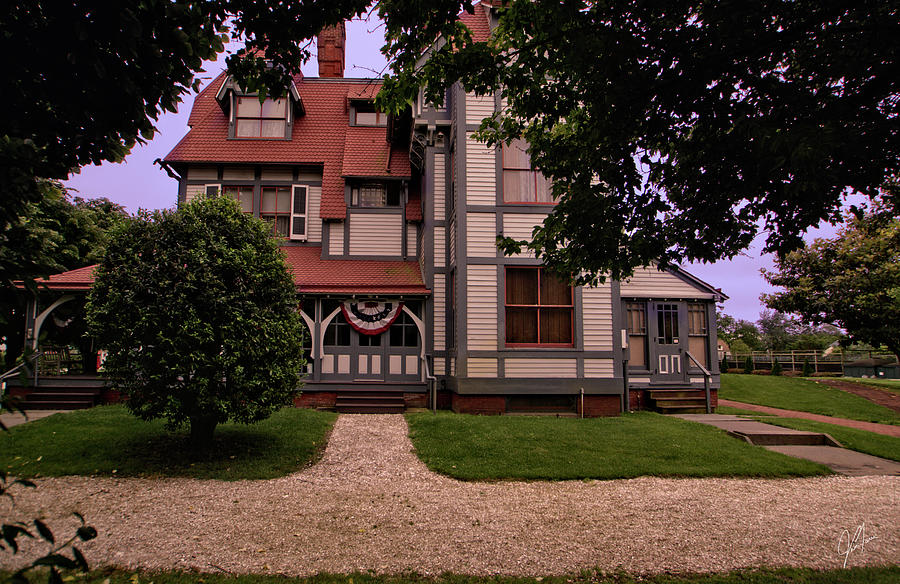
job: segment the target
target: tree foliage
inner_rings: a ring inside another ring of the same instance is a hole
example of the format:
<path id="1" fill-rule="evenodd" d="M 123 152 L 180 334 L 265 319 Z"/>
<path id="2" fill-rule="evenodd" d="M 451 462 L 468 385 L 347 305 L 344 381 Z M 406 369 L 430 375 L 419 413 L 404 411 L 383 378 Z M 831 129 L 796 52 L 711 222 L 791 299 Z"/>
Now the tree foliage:
<path id="1" fill-rule="evenodd" d="M 877 206 L 872 210 L 851 218 L 835 238 L 819 240 L 776 261 L 776 270 L 762 272 L 769 283 L 784 290 L 762 297 L 768 306 L 779 311 L 798 314 L 804 321 L 812 323 L 829 323 L 845 329 L 853 341 L 886 346 L 893 354 L 900 354 L 900 219 L 883 206 Z"/>
<path id="2" fill-rule="evenodd" d="M 198 88 L 204 60 L 215 59 L 224 49 L 228 36 L 247 39 L 250 53 L 265 45 L 276 67 L 269 67 L 258 57 L 242 60 L 242 54 L 229 57 L 229 64 L 251 90 L 268 86 L 279 92 L 309 53 L 309 46 L 302 41 L 313 37 L 323 27 L 364 11 L 367 0 L 295 1 L 220 0 L 197 2 L 186 0 L 120 0 L 116 2 L 17 0 L 0 12 L 0 54 L 4 54 L 4 88 L 0 103 L 0 184 L 4 184 L 4 195 L 0 201 L 0 232 L 22 213 L 24 204 L 41 198 L 38 178 L 63 179 L 83 165 L 121 160 L 135 144 L 151 138 L 155 132 L 154 123 L 163 112 L 174 112 L 185 94 Z"/>
<path id="3" fill-rule="evenodd" d="M 193 447 L 201 451 L 209 445 L 215 426 L 228 420 L 249 423 L 261 420 L 288 403 L 298 385 L 302 363 L 302 329 L 295 286 L 283 260 L 283 256 L 262 221 L 243 215 L 236 202 L 226 197 L 200 198 L 176 210 L 145 213 L 133 223 L 115 231 L 88 298 L 88 317 L 91 333 L 109 353 L 103 368 L 112 385 L 126 394 L 129 411 L 144 420 L 163 418 L 171 428 L 189 423 Z"/>
<path id="4" fill-rule="evenodd" d="M 400 74 L 385 85 L 389 93 L 383 103 L 397 107 L 411 100 L 420 85 L 426 85 L 428 99 L 441 102 L 445 89 L 459 78 L 466 89 L 480 93 L 501 92 L 507 107 L 482 125 L 481 136 L 490 144 L 524 136 L 531 145 L 532 162 L 555 181 L 559 202 L 529 243 L 503 240 L 502 248 L 510 254 L 526 244 L 547 264 L 586 282 L 605 274 L 618 279 L 650 261 L 711 260 L 733 256 L 750 244 L 761 223 L 767 234 L 765 251 L 782 253 L 798 247 L 803 231 L 824 221 L 839 221 L 842 194 L 850 190 L 872 195 L 898 169 L 900 109 L 900 6 L 896 1 L 780 0 L 757 2 L 702 0 L 591 2 L 576 0 L 514 0 L 495 2 L 498 24 L 489 43 L 476 43 L 455 18 L 458 10 L 471 10 L 471 2 L 383 0 L 378 8 L 386 24 L 387 50 Z M 419 57 L 430 49 L 433 57 L 423 64 Z"/>

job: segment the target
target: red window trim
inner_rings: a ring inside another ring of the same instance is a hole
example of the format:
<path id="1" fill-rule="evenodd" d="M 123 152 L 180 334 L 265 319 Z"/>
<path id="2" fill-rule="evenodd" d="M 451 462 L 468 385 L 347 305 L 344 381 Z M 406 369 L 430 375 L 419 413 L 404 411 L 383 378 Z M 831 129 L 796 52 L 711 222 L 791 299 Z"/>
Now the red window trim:
<path id="1" fill-rule="evenodd" d="M 541 284 L 541 278 L 544 268 L 540 266 L 505 266 L 505 274 L 511 269 L 531 269 L 538 270 L 537 287 L 538 305 L 522 304 L 506 304 L 507 292 L 506 288 L 507 278 L 504 276 L 504 312 L 508 308 L 530 308 L 538 310 L 537 327 L 537 338 L 540 339 L 540 309 L 545 308 L 565 308 L 569 309 L 570 321 L 571 341 L 567 343 L 518 343 L 506 341 L 506 331 L 504 331 L 504 346 L 510 348 L 575 348 L 575 312 L 574 289 L 571 285 L 568 286 L 570 299 L 570 303 L 562 305 L 544 305 L 540 304 Z"/>

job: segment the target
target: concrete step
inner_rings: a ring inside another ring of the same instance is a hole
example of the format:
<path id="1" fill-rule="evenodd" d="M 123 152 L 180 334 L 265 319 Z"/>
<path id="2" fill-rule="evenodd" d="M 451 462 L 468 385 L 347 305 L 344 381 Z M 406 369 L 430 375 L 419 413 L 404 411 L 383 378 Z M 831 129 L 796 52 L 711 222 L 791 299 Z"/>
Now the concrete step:
<path id="1" fill-rule="evenodd" d="M 697 404 L 675 405 L 662 405 L 658 404 L 655 409 L 660 413 L 665 414 L 706 414 L 706 409 L 705 402 L 698 405 Z"/>

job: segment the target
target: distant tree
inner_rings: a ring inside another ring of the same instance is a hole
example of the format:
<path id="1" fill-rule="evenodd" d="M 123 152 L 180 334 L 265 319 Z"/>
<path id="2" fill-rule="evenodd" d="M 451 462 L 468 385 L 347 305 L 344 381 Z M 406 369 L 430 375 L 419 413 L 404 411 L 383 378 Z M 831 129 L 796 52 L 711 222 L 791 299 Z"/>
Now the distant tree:
<path id="1" fill-rule="evenodd" d="M 717 312 L 717 335 L 728 343 L 733 353 L 739 353 L 760 350 L 763 346 L 759 330 L 754 323 L 742 319 L 738 320 L 731 316 L 723 313 Z"/>
<path id="2" fill-rule="evenodd" d="M 283 261 L 283 255 L 262 222 L 243 214 L 235 201 L 225 197 L 196 198 L 176 211 L 145 213 L 137 220 L 115 231 L 88 298 L 88 320 L 93 336 L 109 352 L 103 368 L 113 386 L 126 394 L 130 412 L 145 420 L 163 418 L 171 429 L 189 423 L 192 449 L 197 453 L 209 449 L 216 425 L 228 420 L 249 423 L 264 419 L 289 402 L 298 384 L 303 363 L 302 350 L 303 333 L 294 283 Z"/>
<path id="3" fill-rule="evenodd" d="M 814 324 L 833 324 L 847 331 L 850 341 L 884 345 L 894 354 L 900 354 L 900 220 L 889 206 L 881 205 L 852 217 L 835 238 L 817 239 L 811 244 L 776 261 L 776 270 L 762 272 L 769 283 L 784 290 L 761 297 L 768 307 L 782 312 L 798 314 L 803 321 Z"/>
<path id="4" fill-rule="evenodd" d="M 792 339 L 795 335 L 797 328 L 796 324 L 791 318 L 784 314 L 776 311 L 768 310 L 763 310 L 760 315 L 757 321 L 757 328 L 759 331 L 763 349 L 773 351 L 780 351 L 788 348 Z"/>

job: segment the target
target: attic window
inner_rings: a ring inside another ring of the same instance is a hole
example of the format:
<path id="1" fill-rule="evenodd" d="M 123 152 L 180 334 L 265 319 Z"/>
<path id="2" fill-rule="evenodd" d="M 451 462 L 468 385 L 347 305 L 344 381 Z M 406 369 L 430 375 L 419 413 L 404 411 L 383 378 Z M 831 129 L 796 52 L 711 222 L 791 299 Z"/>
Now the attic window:
<path id="1" fill-rule="evenodd" d="M 286 98 L 276 99 L 267 99 L 261 104 L 257 96 L 237 97 L 235 136 L 239 138 L 284 138 L 288 111 Z"/>
<path id="2" fill-rule="evenodd" d="M 352 125 L 358 126 L 383 127 L 387 127 L 387 114 L 377 111 L 373 102 L 369 101 L 353 101 L 351 109 L 351 119 Z"/>
<path id="3" fill-rule="evenodd" d="M 399 185 L 392 183 L 362 183 L 364 184 L 354 185 L 351 189 L 351 205 L 355 207 L 398 207 L 400 204 L 400 190 Z"/>

